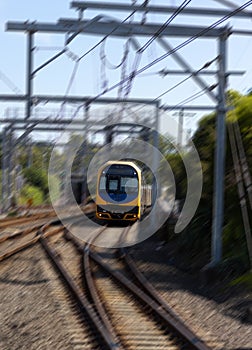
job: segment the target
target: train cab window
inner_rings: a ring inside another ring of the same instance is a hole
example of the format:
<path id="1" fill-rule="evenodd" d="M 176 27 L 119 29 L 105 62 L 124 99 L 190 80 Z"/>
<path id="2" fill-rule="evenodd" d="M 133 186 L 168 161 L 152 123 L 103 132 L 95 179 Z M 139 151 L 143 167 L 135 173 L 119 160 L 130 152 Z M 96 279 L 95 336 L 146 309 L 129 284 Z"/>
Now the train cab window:
<path id="1" fill-rule="evenodd" d="M 103 174 L 100 178 L 99 189 L 101 191 L 106 191 L 106 178 Z"/>
<path id="2" fill-rule="evenodd" d="M 136 199 L 139 193 L 139 179 L 137 171 L 133 167 L 129 165 L 121 164 L 113 164 L 104 168 L 100 176 L 99 184 L 98 189 L 98 193 L 104 201 L 123 202 L 125 203 L 130 202 Z"/>
<path id="3" fill-rule="evenodd" d="M 119 179 L 109 179 L 108 182 L 108 190 L 111 191 L 118 191 L 119 185 Z"/>
<path id="4" fill-rule="evenodd" d="M 138 191 L 138 179 L 136 178 L 131 178 L 125 177 L 121 179 L 122 183 L 121 185 L 125 188 L 125 192 L 128 193 L 137 193 Z"/>

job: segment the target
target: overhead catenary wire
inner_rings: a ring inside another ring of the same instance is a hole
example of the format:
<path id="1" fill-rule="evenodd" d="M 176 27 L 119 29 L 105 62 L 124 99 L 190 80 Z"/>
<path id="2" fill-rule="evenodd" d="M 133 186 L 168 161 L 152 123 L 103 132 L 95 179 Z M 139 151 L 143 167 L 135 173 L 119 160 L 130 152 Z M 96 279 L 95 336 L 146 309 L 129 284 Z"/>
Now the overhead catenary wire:
<path id="1" fill-rule="evenodd" d="M 197 39 L 224 22 L 239 12 L 243 10 L 252 4 L 252 0 L 251 0 L 236 9 L 232 11 L 227 15 L 224 16 L 220 19 L 209 26 L 200 31 L 196 34 L 166 53 L 160 56 L 148 64 L 138 70 L 134 73 L 134 76 L 136 76 L 147 70 L 156 64 L 160 62 L 174 53 L 179 50 L 188 45 Z M 124 83 L 132 78 L 130 74 L 129 76 L 113 85 L 106 90 L 106 93 L 112 91 L 117 88 L 120 84 L 124 84 Z M 104 91 L 91 98 L 90 99 L 89 103 L 91 103 L 98 99 L 100 97 L 104 95 Z"/>
<path id="2" fill-rule="evenodd" d="M 7 74 L 4 74 L 1 70 L 0 72 L 0 80 L 1 80 L 16 94 L 22 94 L 22 91 L 5 75 Z"/>
<path id="3" fill-rule="evenodd" d="M 65 98 L 68 95 L 72 86 L 76 75 L 78 70 L 79 62 L 80 61 L 76 61 L 74 65 L 74 67 L 69 81 L 65 94 Z M 58 120 L 60 120 L 62 115 L 63 115 L 63 111 L 65 103 L 65 101 L 64 100 L 61 104 L 59 111 L 56 118 Z"/>
<path id="4" fill-rule="evenodd" d="M 124 50 L 125 54 L 124 56 L 124 60 L 122 64 L 121 73 L 121 80 L 124 80 L 127 74 L 127 65 L 129 57 L 129 50 L 131 39 L 132 41 L 132 37 L 131 34 L 127 41 Z M 118 98 L 121 99 L 125 99 L 127 95 L 128 90 L 127 87 L 129 83 L 127 81 L 125 86 L 124 84 L 123 84 L 118 87 Z M 119 116 L 118 117 L 119 119 L 121 115 L 122 116 L 125 110 L 125 104 L 122 104 L 119 109 L 117 113 L 114 114 Z M 133 21 L 133 18 L 135 17 L 132 16 L 129 21 L 130 25 Z M 132 0 L 132 5 L 135 5 L 137 1 L 136 0 Z M 145 2 L 141 5 L 145 6 L 148 1 L 143 1 Z"/>
<path id="5" fill-rule="evenodd" d="M 126 90 L 123 98 L 127 98 L 131 90 L 134 78 L 135 78 L 138 67 L 140 63 L 141 56 L 145 50 L 149 47 L 152 42 L 157 39 L 157 38 L 168 26 L 178 15 L 191 1 L 192 0 L 185 0 L 174 12 L 166 21 L 153 35 L 141 48 L 140 47 L 136 53 L 136 54 L 135 58 L 131 72 L 128 77 L 129 77 L 126 83 Z"/>
<path id="6" fill-rule="evenodd" d="M 175 18 L 187 5 L 191 1 L 184 1 L 176 10 L 158 30 L 154 34 L 144 45 L 137 50 L 130 74 L 129 75 L 130 78 L 125 83 L 120 85 L 118 91 L 118 97 L 126 100 L 130 93 L 132 88 L 133 82 L 135 78 L 135 73 L 139 66 L 142 54 L 151 44 Z M 122 70 L 121 80 L 124 80 L 126 76 L 126 59 L 125 61 Z M 119 119 L 123 115 L 125 108 L 125 103 L 123 103 L 119 111 Z M 141 23 L 145 23 L 147 14 L 146 15 L 146 11 L 143 15 Z M 147 6 L 148 1 L 144 1 L 143 6 Z M 136 3 L 134 0 L 131 2 Z"/>
<path id="7" fill-rule="evenodd" d="M 191 1 L 192 0 L 185 0 L 174 12 L 167 20 L 154 34 L 141 48 L 140 51 L 142 52 L 146 50 L 156 38 L 162 34 L 162 33 L 172 21 L 176 18 Z"/>
<path id="8" fill-rule="evenodd" d="M 106 35 L 97 43 L 93 46 L 87 51 L 85 53 L 78 57 L 77 55 L 70 55 L 70 51 L 66 45 L 62 52 L 67 52 L 69 57 L 75 61 L 75 65 L 73 69 L 73 71 L 70 78 L 68 86 L 66 90 L 65 96 L 67 96 L 73 83 L 79 66 L 79 62 L 86 56 L 90 53 L 102 43 L 111 35 L 113 34 L 113 32 L 132 17 L 136 11 L 137 10 L 134 10 L 122 21 L 115 27 L 114 27 L 112 31 Z M 58 114 L 58 118 L 62 113 L 62 111 L 64 107 L 65 101 L 63 101 L 60 107 L 59 113 Z M 104 94 L 106 91 L 106 84 L 102 84 L 104 85 Z"/>
<path id="9" fill-rule="evenodd" d="M 188 80 L 193 76 L 197 75 L 198 74 L 202 71 L 207 68 L 219 58 L 217 57 L 210 61 L 209 61 L 202 66 L 201 68 L 196 71 L 192 73 L 187 77 L 182 80 L 173 86 L 162 93 L 153 100 L 154 101 L 158 100 L 159 99 L 176 88 L 181 85 Z"/>
<path id="10" fill-rule="evenodd" d="M 72 85 L 76 76 L 79 65 L 79 63 L 84 57 L 90 53 L 97 47 L 107 39 L 121 24 L 125 23 L 128 19 L 132 17 L 136 11 L 135 9 L 129 16 L 128 16 L 110 32 L 110 33 L 105 36 L 96 44 L 89 50 L 84 54 L 79 57 L 70 51 L 68 47 L 66 46 L 65 45 L 64 51 L 71 60 L 75 61 L 75 64 L 69 81 L 65 94 L 66 97 L 70 91 Z M 102 71 L 103 79 L 103 91 L 105 92 L 108 83 L 106 79 L 105 71 Z M 62 112 L 64 107 L 65 101 L 63 101 L 60 108 L 58 115 L 59 118 L 62 114 Z"/>
<path id="11" fill-rule="evenodd" d="M 97 43 L 94 45 L 87 51 L 82 55 L 79 58 L 79 60 L 81 60 L 95 49 L 104 41 L 116 31 L 119 27 L 130 19 L 136 12 L 136 10 L 134 10 L 122 21 L 117 24 L 119 25 L 117 25 Z"/>
<path id="12" fill-rule="evenodd" d="M 146 23 L 148 10 L 147 9 L 148 3 L 149 5 L 149 0 L 145 0 L 142 5 L 146 10 L 144 12 L 142 16 L 141 24 L 144 25 Z"/>
<path id="13" fill-rule="evenodd" d="M 126 76 L 127 63 L 129 52 L 129 47 L 130 39 L 127 40 L 124 50 L 125 50 L 125 54 L 124 59 L 121 70 L 121 80 L 124 80 Z M 122 98 L 123 90 L 124 85 L 120 85 L 118 91 L 118 98 Z"/>
<path id="14" fill-rule="evenodd" d="M 130 43 L 132 39 L 132 36 L 130 36 L 127 41 L 124 47 L 124 52 L 121 64 L 119 64 L 119 67 L 122 66 L 121 73 L 121 79 L 125 79 L 126 75 L 127 65 L 127 60 L 129 55 L 129 51 Z M 121 98 L 126 97 L 124 96 L 123 95 L 124 85 L 122 84 L 123 85 L 119 86 L 118 93 L 118 97 Z M 134 17 L 134 13 L 133 13 L 129 20 L 128 24 L 132 24 Z M 137 1 L 136 0 L 132 0 L 132 5 L 135 5 Z M 124 94 L 125 96 L 126 94 L 126 93 Z M 144 3 L 143 4 L 144 6 Z"/>
<path id="15" fill-rule="evenodd" d="M 193 76 L 198 74 L 209 67 L 220 57 L 217 56 L 211 60 L 207 62 L 199 69 L 190 74 L 190 75 L 166 90 L 151 101 L 153 102 L 158 100 L 165 95 L 170 92 L 177 88 L 177 87 L 181 85 L 188 80 Z M 202 89 L 202 90 L 184 100 L 180 102 L 175 106 L 170 110 L 172 110 L 178 107 L 182 104 L 186 102 L 190 102 L 201 96 L 205 94 L 205 90 L 207 89 Z M 208 90 L 213 89 L 216 87 L 217 87 L 217 85 L 213 85 L 209 87 L 208 86 Z M 138 108 L 136 112 L 140 112 L 138 111 L 145 107 L 143 106 Z M 164 106 L 160 106 L 160 109 L 165 109 L 165 107 Z M 162 70 L 157 73 L 162 74 Z"/>
<path id="16" fill-rule="evenodd" d="M 167 20 L 154 34 L 144 45 L 137 50 L 130 74 L 128 75 L 129 77 L 130 78 L 125 81 L 125 84 L 122 84 L 118 86 L 119 90 L 119 97 L 126 99 L 129 95 L 132 88 L 133 81 L 135 77 L 135 74 L 137 70 L 140 63 L 140 60 L 143 53 L 149 46 L 167 27 L 175 18 L 188 4 L 191 0 L 187 0 L 182 3 Z M 125 73 L 126 69 L 125 65 L 124 65 L 122 73 L 122 80 L 125 80 Z M 124 110 L 124 105 L 120 110 L 120 114 L 122 114 Z M 147 5 L 146 4 L 146 0 L 142 5 L 143 6 Z M 133 4 L 137 1 L 133 0 Z M 123 92 L 124 89 L 124 94 Z"/>
<path id="17" fill-rule="evenodd" d="M 131 38 L 131 36 L 126 42 L 124 49 L 123 55 L 121 61 L 116 65 L 111 63 L 107 58 L 107 56 L 105 52 L 105 45 L 107 38 L 104 40 L 102 42 L 100 46 L 100 59 L 102 63 L 101 71 L 103 76 L 106 77 L 105 68 L 106 67 L 114 70 L 120 68 L 125 62 L 128 56 L 129 50 L 129 46 Z M 131 24 L 133 20 L 135 11 L 133 11 L 128 19 L 129 22 L 127 23 Z M 134 5 L 136 4 L 136 0 L 132 0 L 132 5 Z"/>
<path id="18" fill-rule="evenodd" d="M 204 95 L 205 95 L 207 89 L 210 90 L 211 90 L 217 87 L 219 85 L 217 84 L 213 84 L 207 88 L 203 89 L 200 91 L 181 101 L 177 104 L 171 108 L 167 108 L 164 106 L 160 106 L 160 109 L 163 109 L 170 112 L 178 108 L 183 106 L 187 103 L 191 102 L 196 99 Z"/>
<path id="19" fill-rule="evenodd" d="M 234 15 L 246 8 L 252 4 L 251 0 L 249 1 L 233 11 L 232 11 L 227 15 L 223 16 L 222 18 L 215 22 L 211 25 L 205 28 L 196 34 L 177 46 L 172 50 L 162 55 L 158 58 L 152 62 L 150 64 L 143 67 L 137 72 L 138 75 L 152 66 L 158 63 L 172 54 L 177 51 L 186 46 L 201 36 L 202 36 L 208 32 L 212 29 L 216 28 L 219 24 L 221 24 Z"/>
<path id="20" fill-rule="evenodd" d="M 140 74 L 171 55 L 175 52 L 188 45 L 198 38 L 210 31 L 210 30 L 215 28 L 239 12 L 245 9 L 252 4 L 252 1 L 250 0 L 228 14 L 224 16 L 220 19 L 216 21 L 209 26 L 200 31 L 196 34 L 183 42 L 171 50 L 157 58 L 137 71 L 135 72 L 135 76 Z M 131 79 L 131 75 L 130 75 L 115 84 L 106 89 L 106 91 L 100 93 L 95 96 L 90 98 L 85 104 L 89 104 L 95 101 L 105 94 L 112 91 Z M 118 28 L 121 24 L 125 22 L 130 16 L 130 14 L 126 19 L 118 24 L 109 34 L 105 36 L 94 46 L 83 55 L 80 58 L 80 59 L 89 53 Z M 79 105 L 76 109 L 75 113 L 73 114 L 73 118 L 76 116 L 79 110 L 83 106 Z"/>
<path id="21" fill-rule="evenodd" d="M 235 3 L 228 0 L 213 0 L 221 4 L 231 8 L 235 8 L 237 7 L 237 3 L 236 5 Z"/>
<path id="22" fill-rule="evenodd" d="M 106 40 L 101 44 L 100 53 L 100 59 L 104 62 L 104 66 L 112 70 L 115 70 L 121 67 L 125 61 L 128 54 L 129 49 L 128 48 L 129 44 L 128 43 L 128 39 L 127 41 L 124 50 L 123 55 L 121 60 L 118 64 L 114 64 L 109 61 L 105 52 L 105 46 Z"/>
<path id="23" fill-rule="evenodd" d="M 78 70 L 79 64 L 79 57 L 74 53 L 66 46 L 64 49 L 64 51 L 68 57 L 69 58 L 73 61 L 75 62 L 72 73 L 70 77 L 68 85 L 66 89 L 65 96 L 66 97 L 69 93 L 73 84 Z M 60 120 L 62 115 L 63 115 L 63 111 L 65 103 L 65 101 L 63 101 L 57 114 L 56 118 L 58 121 Z"/>
<path id="24" fill-rule="evenodd" d="M 234 66 L 238 66 L 238 65 L 247 54 L 247 56 L 249 55 L 248 50 L 250 50 L 251 46 L 251 37 L 249 37 L 246 41 L 245 47 L 242 52 L 241 52 L 239 57 L 235 63 Z M 240 81 L 239 86 L 240 88 L 243 84 L 244 86 L 244 81 L 247 79 L 250 74 L 251 70 L 251 66 L 250 69 L 247 69 L 245 74 Z"/>
<path id="25" fill-rule="evenodd" d="M 106 92 L 109 83 L 107 78 L 106 71 L 106 67 L 110 68 L 111 69 L 117 69 L 121 67 L 121 80 L 124 80 L 126 76 L 127 65 L 128 57 L 129 57 L 130 45 L 132 40 L 132 36 L 130 35 L 125 44 L 122 58 L 118 65 L 114 65 L 109 62 L 106 56 L 105 51 L 105 43 L 107 39 L 107 37 L 101 44 L 100 54 L 101 66 L 100 70 L 101 74 L 101 87 L 104 92 Z M 118 98 L 121 99 L 125 98 L 125 97 L 127 93 L 127 86 L 128 82 L 126 82 L 126 85 L 122 84 L 118 87 Z M 121 116 L 124 112 L 124 105 L 121 105 L 120 109 L 116 113 L 117 107 L 113 115 L 113 121 L 116 122 L 116 115 Z M 133 12 L 128 20 L 128 22 L 130 25 L 133 21 L 135 12 Z M 137 1 L 136 0 L 132 0 L 132 5 L 135 5 Z"/>

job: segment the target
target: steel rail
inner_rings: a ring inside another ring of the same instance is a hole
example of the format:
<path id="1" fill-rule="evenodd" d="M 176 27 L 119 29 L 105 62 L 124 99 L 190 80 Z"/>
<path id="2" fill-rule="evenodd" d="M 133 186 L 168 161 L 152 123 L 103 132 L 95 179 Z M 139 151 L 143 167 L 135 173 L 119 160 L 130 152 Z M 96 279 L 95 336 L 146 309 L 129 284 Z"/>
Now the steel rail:
<path id="1" fill-rule="evenodd" d="M 100 299 L 96 289 L 94 281 L 92 276 L 90 263 L 90 259 L 89 255 L 90 251 L 90 246 L 100 235 L 100 234 L 106 230 L 107 226 L 104 226 L 97 234 L 90 243 L 85 244 L 84 246 L 82 258 L 83 273 L 84 273 L 86 283 L 92 299 L 95 305 L 95 307 L 102 321 L 111 334 L 113 338 L 114 342 L 114 344 L 117 344 L 118 348 L 123 349 L 122 345 L 121 345 L 117 335 L 114 331 L 114 328 L 110 321 L 108 317 L 105 309 L 101 300 Z"/>
<path id="2" fill-rule="evenodd" d="M 45 218 L 47 217 L 56 216 L 55 212 L 48 212 L 50 213 L 34 214 L 30 216 L 25 216 L 15 217 L 9 218 L 11 217 L 6 217 L 0 220 L 0 229 L 6 227 L 24 223 Z"/>
<path id="3" fill-rule="evenodd" d="M 121 249 L 122 253 L 122 256 L 121 256 L 124 260 L 127 266 L 141 285 L 141 288 L 143 288 L 149 296 L 153 299 L 158 303 L 159 303 L 162 308 L 175 319 L 178 325 L 180 324 L 184 329 L 184 323 L 182 319 L 170 308 L 166 301 L 165 301 L 154 287 L 143 274 L 138 268 L 129 253 L 126 252 L 125 249 Z M 185 331 L 191 339 L 195 339 L 195 334 L 187 327 L 186 327 Z"/>
<path id="4" fill-rule="evenodd" d="M 38 241 L 39 237 L 37 236 L 36 236 L 29 241 L 19 246 L 18 246 L 11 250 L 7 251 L 4 253 L 0 255 L 0 261 L 2 261 L 10 257 L 19 252 L 20 252 L 33 245 Z"/>
<path id="5" fill-rule="evenodd" d="M 144 292 L 126 277 L 118 271 L 114 271 L 110 266 L 103 262 L 101 257 L 96 253 L 90 251 L 88 246 L 87 250 L 88 252 L 88 258 L 94 260 L 104 269 L 120 282 L 128 289 L 139 297 L 143 301 L 146 303 L 164 320 L 171 326 L 188 341 L 190 342 L 195 349 L 202 350 L 208 350 L 212 349 L 209 347 L 191 331 L 171 308 L 167 304 L 161 297 L 154 288 L 135 266 L 133 261 L 128 254 L 126 254 L 124 249 L 122 249 L 122 257 L 125 259 L 126 263 L 132 272 L 134 276 L 141 284 L 141 288 L 145 290 Z M 77 238 L 70 233 L 69 233 L 80 251 L 84 247 Z M 121 240 L 124 240 L 129 230 L 129 225 L 124 230 L 121 236 Z M 103 229 L 96 235 L 92 241 L 89 246 L 92 244 L 103 231 Z M 91 289 L 95 288 L 93 285 Z M 95 298 L 99 298 L 97 295 Z"/>
<path id="6" fill-rule="evenodd" d="M 126 277 L 118 271 L 114 271 L 108 264 L 104 263 L 101 257 L 96 253 L 90 251 L 90 257 L 101 267 L 110 274 L 118 281 L 127 289 L 139 298 L 142 302 L 146 304 L 164 321 L 177 333 L 182 337 L 189 343 L 192 348 L 199 350 L 212 350 L 203 341 L 194 334 L 182 323 L 178 321 L 178 318 L 169 313 L 154 300 Z"/>
<path id="7" fill-rule="evenodd" d="M 60 274 L 66 284 L 82 309 L 83 309 L 97 331 L 101 336 L 103 340 L 107 347 L 111 350 L 118 349 L 118 344 L 114 342 L 114 339 L 101 320 L 98 316 L 94 308 L 90 303 L 79 287 L 74 280 L 69 274 L 64 266 L 60 260 L 57 253 L 48 243 L 46 238 L 42 234 L 39 238 L 41 244 L 44 249 L 51 260 L 52 260 L 53 264 Z"/>
<path id="8" fill-rule="evenodd" d="M 44 225 L 44 224 L 40 225 L 36 226 L 36 227 L 15 233 L 9 236 L 2 237 L 1 241 L 0 242 L 2 243 L 11 238 L 15 238 L 20 235 L 26 235 L 32 233 L 36 234 L 35 235 L 35 236 L 26 242 L 15 246 L 14 248 L 8 250 L 8 249 L 3 253 L 0 256 L 0 262 L 16 254 L 17 253 L 22 251 L 28 248 L 37 243 L 40 238 L 39 235 Z M 62 227 L 58 228 L 54 229 L 56 230 L 50 232 L 50 235 L 53 235 L 59 232 L 59 230 L 62 230 Z"/>
<path id="9" fill-rule="evenodd" d="M 0 236 L 0 244 L 6 241 L 6 240 L 15 238 L 19 236 L 28 234 L 32 232 L 32 231 L 39 230 L 41 228 L 41 224 L 38 224 L 26 229 L 22 229 L 16 232 L 10 233 L 3 232 L 3 235 L 1 231 Z"/>

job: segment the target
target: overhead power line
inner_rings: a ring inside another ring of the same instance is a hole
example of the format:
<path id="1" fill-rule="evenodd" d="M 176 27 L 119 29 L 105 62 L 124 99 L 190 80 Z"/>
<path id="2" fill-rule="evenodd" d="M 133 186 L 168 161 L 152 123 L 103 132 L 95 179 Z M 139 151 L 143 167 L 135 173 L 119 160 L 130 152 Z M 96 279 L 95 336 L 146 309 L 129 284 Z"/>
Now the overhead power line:
<path id="1" fill-rule="evenodd" d="M 221 4 L 231 8 L 237 8 L 237 4 L 235 4 L 235 3 L 228 0 L 213 0 Z"/>
<path id="2" fill-rule="evenodd" d="M 133 16 L 136 11 L 135 9 L 131 14 L 130 14 L 122 21 L 117 25 L 106 35 L 97 43 L 91 48 L 87 51 L 81 56 L 80 55 L 79 60 L 81 60 L 87 55 L 90 53 L 96 48 L 111 35 L 123 24 Z"/>
<path id="3" fill-rule="evenodd" d="M 22 91 L 7 77 L 1 70 L 0 72 L 0 78 L 11 90 L 17 94 L 22 94 Z"/>
<path id="4" fill-rule="evenodd" d="M 150 44 L 155 40 L 158 39 L 156 38 L 162 34 L 162 33 L 172 21 L 176 18 L 191 1 L 192 0 L 186 0 L 188 1 L 184 1 L 175 11 L 167 20 L 149 40 L 143 45 L 139 51 L 143 52 L 144 51 L 145 51 Z"/>
<path id="5" fill-rule="evenodd" d="M 154 102 L 158 100 L 162 97 L 176 88 L 181 85 L 188 80 L 194 75 L 196 75 L 206 69 L 217 60 L 218 60 L 218 56 L 216 57 L 210 61 L 206 62 L 201 68 L 196 71 L 195 71 L 187 77 L 171 87 L 162 93 L 152 100 L 152 102 Z M 206 93 L 206 89 L 202 89 L 202 90 L 195 94 L 180 102 L 172 108 L 167 108 L 163 105 L 164 106 L 160 106 L 160 109 L 171 111 L 182 105 L 198 98 Z M 137 108 L 136 112 L 138 112 L 145 107 L 144 106 Z M 213 89 L 218 85 L 213 85 L 210 87 L 207 88 L 209 89 Z"/>
<path id="6" fill-rule="evenodd" d="M 161 35 L 161 34 L 168 26 L 179 14 L 191 1 L 192 0 L 185 0 L 174 12 L 166 21 L 164 24 L 160 26 L 160 27 L 148 41 L 140 48 L 137 50 L 135 58 L 131 72 L 126 79 L 126 84 L 124 98 L 126 98 L 129 94 L 131 90 L 133 82 L 136 76 L 137 70 L 140 63 L 141 56 L 145 50 L 149 47 L 152 42 L 157 39 L 157 37 Z"/>
<path id="7" fill-rule="evenodd" d="M 216 56 L 213 60 L 209 61 L 202 66 L 201 68 L 194 72 L 184 79 L 170 88 L 165 91 L 154 99 L 154 101 L 159 99 L 179 86 L 188 80 L 193 76 L 196 75 L 201 72 L 205 69 L 207 68 L 219 58 L 217 57 Z"/>
<path id="8" fill-rule="evenodd" d="M 250 0 L 227 15 L 224 16 L 220 19 L 196 34 L 166 53 L 162 55 L 148 64 L 136 71 L 134 75 L 135 76 L 140 74 L 174 53 L 188 45 L 211 30 L 215 28 L 230 18 L 246 8 L 252 4 L 252 0 Z M 132 75 L 129 75 L 129 76 L 110 87 L 106 90 L 106 93 L 111 91 L 123 84 L 131 79 L 132 79 Z M 104 92 L 103 92 L 90 99 L 90 103 L 96 100 L 100 97 L 104 95 Z"/>
<path id="9" fill-rule="evenodd" d="M 205 88 L 198 92 L 183 100 L 174 106 L 175 107 L 169 108 L 165 108 L 165 106 L 161 106 L 160 108 L 165 110 L 169 112 L 170 112 L 176 109 L 181 106 L 181 107 L 185 105 L 184 104 L 191 102 L 200 97 L 204 95 L 205 95 L 207 88 Z M 218 85 L 219 84 L 215 84 L 213 85 L 208 87 L 209 90 L 211 90 L 217 87 Z"/>
<path id="10" fill-rule="evenodd" d="M 67 96 L 70 90 L 76 76 L 80 61 L 106 40 L 109 36 L 113 34 L 113 32 L 126 22 L 133 16 L 136 11 L 137 10 L 134 10 L 122 21 L 115 27 L 111 31 L 111 32 L 106 35 L 97 43 L 93 46 L 87 51 L 85 53 L 78 57 L 74 57 L 75 64 L 69 81 L 68 86 L 66 90 L 65 96 Z M 74 36 L 68 39 L 65 47 L 62 51 L 63 53 L 67 51 L 69 51 L 67 45 L 74 39 L 75 35 Z M 63 101 L 58 114 L 59 118 L 62 113 L 64 107 L 65 101 Z M 104 92 L 105 94 L 105 89 Z"/>

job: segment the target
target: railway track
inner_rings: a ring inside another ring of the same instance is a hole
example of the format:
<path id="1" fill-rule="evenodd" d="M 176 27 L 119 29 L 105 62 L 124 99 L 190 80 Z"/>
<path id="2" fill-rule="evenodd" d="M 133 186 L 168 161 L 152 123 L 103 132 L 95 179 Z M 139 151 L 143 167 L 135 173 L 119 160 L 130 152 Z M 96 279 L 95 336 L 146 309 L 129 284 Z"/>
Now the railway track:
<path id="1" fill-rule="evenodd" d="M 69 234 L 67 234 L 68 240 L 72 240 L 78 251 L 84 254 L 83 259 L 85 275 L 85 286 L 87 290 L 87 299 L 92 301 L 98 316 L 103 324 L 113 335 L 113 344 L 118 344 L 119 348 L 132 349 L 158 348 L 163 349 L 199 349 L 206 350 L 210 348 L 188 329 L 178 317 L 167 306 L 162 305 L 155 300 L 149 289 L 146 293 L 146 287 L 144 287 L 145 291 L 139 287 L 140 279 L 138 279 L 138 285 L 135 284 L 136 280 L 132 281 L 132 276 L 125 277 L 128 273 L 122 265 L 121 259 L 115 258 L 116 249 L 104 250 L 98 249 L 99 252 L 95 252 L 91 244 L 85 245 Z M 103 233 L 106 228 L 102 227 L 99 234 Z M 129 297 L 129 290 L 132 295 Z"/>
<path id="2" fill-rule="evenodd" d="M 46 219 L 54 217 L 56 217 L 54 210 L 50 210 L 40 213 L 36 213 L 28 215 L 24 215 L 17 217 L 6 217 L 1 219 L 0 222 L 0 231 L 4 229 L 5 228 L 13 226 L 17 226 L 19 227 L 24 224 L 28 224 L 42 219 Z"/>
<path id="3" fill-rule="evenodd" d="M 211 349 L 199 339 L 199 338 L 188 329 L 185 325 L 172 311 L 165 303 L 155 298 L 150 289 L 141 283 L 141 280 L 135 281 L 135 278 L 128 276 L 123 264 L 105 252 L 105 259 L 101 257 L 103 254 L 90 253 L 91 258 L 105 273 L 96 267 L 96 273 L 99 277 L 96 282 L 102 299 L 107 303 L 109 311 L 112 307 L 112 317 L 116 318 L 116 326 L 118 333 L 122 336 L 127 349 L 145 348 L 176 349 Z M 103 276 L 108 276 L 105 281 Z M 111 279 L 112 275 L 113 281 Z"/>
<path id="4" fill-rule="evenodd" d="M 13 217 L 11 218 L 7 217 L 0 220 L 0 261 L 1 261 L 36 243 L 38 240 L 38 233 L 41 228 L 49 222 L 57 222 L 57 218 L 54 211 L 51 210 L 46 212 L 33 214 L 28 216 Z"/>
<path id="5" fill-rule="evenodd" d="M 77 302 L 83 322 L 83 333 L 78 335 L 78 343 L 86 349 L 168 349 L 172 350 L 185 349 L 210 350 L 208 346 L 194 334 L 162 299 L 139 271 L 126 250 L 96 248 L 93 244 L 98 237 L 111 229 L 103 226 L 94 234 L 91 243 L 85 244 L 72 235 L 61 225 L 55 226 L 56 221 L 46 222 L 35 222 L 29 227 L 23 227 L 15 232 L 6 232 L 0 236 L 0 261 L 14 254 L 39 241 L 45 250 L 74 298 Z M 122 231 L 122 236 L 127 235 L 127 227 Z"/>
<path id="6" fill-rule="evenodd" d="M 45 231 L 40 237 L 40 242 L 60 274 L 65 284 L 67 285 L 78 304 L 86 319 L 86 326 L 89 329 L 84 332 L 82 342 L 85 343 L 92 344 L 92 349 L 117 349 L 118 345 L 109 330 L 105 327 L 94 306 L 89 300 L 88 296 L 87 289 L 83 287 L 83 278 L 82 251 L 83 247 L 77 246 L 74 241 L 65 235 L 65 232 L 60 232 L 55 235 L 48 235 Z M 88 336 L 88 341 L 86 339 Z"/>

